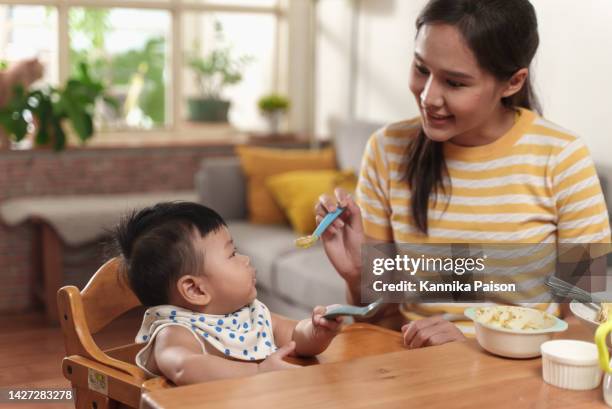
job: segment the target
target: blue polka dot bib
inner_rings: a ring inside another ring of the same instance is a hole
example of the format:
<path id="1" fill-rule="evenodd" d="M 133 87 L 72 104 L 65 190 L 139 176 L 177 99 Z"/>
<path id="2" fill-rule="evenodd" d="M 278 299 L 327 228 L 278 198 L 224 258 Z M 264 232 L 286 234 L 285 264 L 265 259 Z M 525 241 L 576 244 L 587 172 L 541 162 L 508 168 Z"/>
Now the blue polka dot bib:
<path id="1" fill-rule="evenodd" d="M 169 305 L 156 306 L 147 309 L 140 329 L 136 337 L 136 342 L 150 342 L 164 325 L 180 325 L 188 328 L 197 335 L 198 340 L 206 342 L 229 357 L 241 360 L 263 360 L 277 349 L 274 340 L 271 323 L 271 316 L 267 306 L 255 299 L 252 303 L 234 312 L 223 315 L 204 314 L 182 308 Z"/>

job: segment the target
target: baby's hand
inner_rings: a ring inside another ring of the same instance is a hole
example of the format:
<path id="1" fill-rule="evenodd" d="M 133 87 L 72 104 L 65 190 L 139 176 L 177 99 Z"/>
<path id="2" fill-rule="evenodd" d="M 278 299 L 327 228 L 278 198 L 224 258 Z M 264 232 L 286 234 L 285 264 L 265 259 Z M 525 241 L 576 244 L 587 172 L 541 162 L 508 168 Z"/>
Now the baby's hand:
<path id="1" fill-rule="evenodd" d="M 262 373 L 264 372 L 268 372 L 287 369 L 299 368 L 299 366 L 284 361 L 283 358 L 293 353 L 295 349 L 296 345 L 294 341 L 292 341 L 278 349 L 277 351 L 268 356 L 265 360 L 258 364 L 258 372 Z"/>
<path id="2" fill-rule="evenodd" d="M 340 328 L 341 324 L 343 320 L 343 317 L 337 317 L 334 319 L 327 319 L 322 317 L 326 312 L 328 308 L 332 307 L 337 306 L 337 304 L 326 307 L 322 306 L 317 306 L 313 309 L 312 318 L 312 322 L 315 332 L 336 333 Z"/>

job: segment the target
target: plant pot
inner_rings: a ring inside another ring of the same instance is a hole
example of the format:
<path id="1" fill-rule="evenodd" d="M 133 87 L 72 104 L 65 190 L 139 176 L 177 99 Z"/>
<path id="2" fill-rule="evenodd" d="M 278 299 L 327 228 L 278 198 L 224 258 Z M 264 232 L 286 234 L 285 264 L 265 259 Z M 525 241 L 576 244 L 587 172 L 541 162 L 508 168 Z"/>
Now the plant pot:
<path id="1" fill-rule="evenodd" d="M 277 109 L 279 110 L 268 111 L 264 114 L 267 120 L 268 124 L 268 129 L 269 133 L 274 135 L 279 134 L 280 124 L 284 114 L 284 110 Z"/>
<path id="2" fill-rule="evenodd" d="M 228 101 L 209 98 L 189 98 L 188 101 L 189 119 L 192 121 L 205 122 L 227 122 L 229 109 L 231 103 Z"/>

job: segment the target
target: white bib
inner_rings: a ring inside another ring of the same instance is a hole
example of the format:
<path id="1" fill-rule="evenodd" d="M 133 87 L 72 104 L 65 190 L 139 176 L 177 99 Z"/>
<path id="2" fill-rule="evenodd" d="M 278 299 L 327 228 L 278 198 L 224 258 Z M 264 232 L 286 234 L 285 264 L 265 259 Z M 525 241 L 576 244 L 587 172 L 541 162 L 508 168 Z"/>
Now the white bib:
<path id="1" fill-rule="evenodd" d="M 277 350 L 274 340 L 270 313 L 266 306 L 258 300 L 254 300 L 252 303 L 230 314 L 220 315 L 205 314 L 169 305 L 156 306 L 147 309 L 140 329 L 136 337 L 136 343 L 146 342 L 150 343 L 158 333 L 162 326 L 173 325 L 181 325 L 191 330 L 199 340 L 204 340 L 227 356 L 238 360 L 262 360 Z M 149 345 L 142 350 L 148 349 Z"/>

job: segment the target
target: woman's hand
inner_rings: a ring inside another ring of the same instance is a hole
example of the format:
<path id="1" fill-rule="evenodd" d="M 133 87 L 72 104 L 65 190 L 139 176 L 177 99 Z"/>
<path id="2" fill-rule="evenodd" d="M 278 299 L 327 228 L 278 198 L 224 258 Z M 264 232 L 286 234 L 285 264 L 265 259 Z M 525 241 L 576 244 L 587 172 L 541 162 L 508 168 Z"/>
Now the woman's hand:
<path id="1" fill-rule="evenodd" d="M 358 286 L 360 278 L 361 266 L 361 246 L 364 242 L 364 236 L 360 209 L 350 195 L 339 187 L 335 192 L 335 199 L 328 195 L 321 195 L 315 209 L 317 225 L 326 214 L 335 210 L 337 206 L 346 208 L 341 216 L 336 219 L 333 224 L 328 227 L 321 238 L 327 255 L 333 266 L 350 287 Z"/>
<path id="2" fill-rule="evenodd" d="M 442 316 L 434 316 L 408 323 L 401 328 L 405 346 L 411 349 L 429 346 L 434 346 L 456 341 L 464 341 L 466 338 L 456 325 L 442 318 Z"/>

